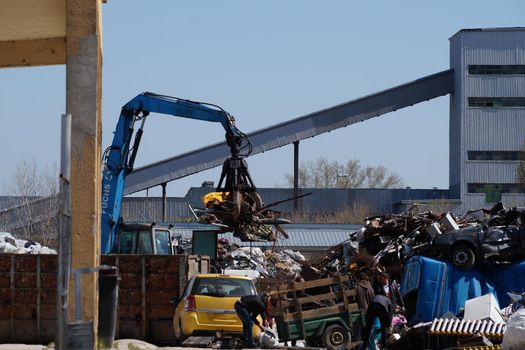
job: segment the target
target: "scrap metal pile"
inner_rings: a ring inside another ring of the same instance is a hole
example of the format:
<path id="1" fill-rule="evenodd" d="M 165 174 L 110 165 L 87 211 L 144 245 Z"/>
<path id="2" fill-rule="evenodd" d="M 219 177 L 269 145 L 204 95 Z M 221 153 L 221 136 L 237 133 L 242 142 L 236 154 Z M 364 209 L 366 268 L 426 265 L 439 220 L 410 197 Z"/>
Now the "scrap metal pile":
<path id="1" fill-rule="evenodd" d="M 468 211 L 464 216 L 455 216 L 447 212 L 439 214 L 414 206 L 404 213 L 370 217 L 365 220 L 365 225 L 351 236 L 349 240 L 332 247 L 310 264 L 321 275 L 333 275 L 346 271 L 355 276 L 364 271 L 375 277 L 378 271 L 387 271 L 393 280 L 403 280 L 408 283 L 403 273 L 415 266 L 413 261 L 420 261 L 418 256 L 430 258 L 434 265 L 450 263 L 459 269 L 454 278 L 464 276 L 463 281 L 479 276 L 478 283 L 491 280 L 483 276 L 522 265 L 525 258 L 525 207 L 509 208 L 498 202 L 493 208 Z M 525 294 L 521 294 L 521 299 L 503 310 L 499 310 L 496 300 L 486 301 L 490 293 L 479 297 L 471 296 L 465 303 L 477 303 L 456 312 L 444 314 L 437 313 L 438 317 L 416 324 L 410 323 L 417 294 L 406 295 L 411 301 L 410 313 L 406 314 L 410 327 L 406 325 L 394 331 L 387 349 L 414 349 L 423 348 L 429 339 L 434 339 L 440 344 L 430 348 L 440 349 L 446 345 L 451 348 L 465 348 L 507 349 L 504 342 L 518 344 L 516 349 L 525 349 Z M 471 309 L 478 313 L 495 304 L 495 317 L 490 314 L 472 316 Z M 439 278 L 451 278 L 445 283 L 456 283 L 452 275 L 445 275 Z M 433 296 L 426 293 L 422 298 L 428 302 Z M 519 333 L 509 333 L 509 327 Z M 444 288 L 445 280 L 441 280 L 443 285 L 435 288 Z M 515 288 L 525 288 L 518 283 Z M 450 285 L 448 290 L 452 291 L 455 287 Z"/>
<path id="2" fill-rule="evenodd" d="M 316 269 L 326 270 L 326 266 L 338 270 L 346 270 L 350 262 L 355 262 L 361 268 L 365 260 L 367 265 L 380 265 L 396 269 L 411 257 L 417 255 L 448 260 L 463 271 L 477 265 L 482 268 L 485 263 L 505 264 L 517 262 L 525 259 L 525 208 L 519 207 L 508 208 L 498 202 L 493 208 L 470 211 L 460 217 L 447 213 L 436 214 L 428 210 L 419 210 L 419 206 L 414 206 L 406 213 L 368 217 L 364 226 L 351 236 L 350 240 L 330 249 L 319 259 L 312 264 Z"/>
<path id="3" fill-rule="evenodd" d="M 250 193 L 237 193 L 237 197 L 234 201 L 229 192 L 210 192 L 202 198 L 207 209 L 202 210 L 198 209 L 192 209 L 199 223 L 216 225 L 227 231 L 232 231 L 235 237 L 239 238 L 243 241 L 256 241 L 260 240 L 269 241 L 273 241 L 277 239 L 277 233 L 281 233 L 284 238 L 288 238 L 288 235 L 281 225 L 290 223 L 290 221 L 279 217 L 279 213 L 274 211 L 270 210 L 268 206 L 264 206 L 261 197 L 256 192 Z M 273 224 L 275 227 L 276 231 L 271 230 Z"/>
<path id="4" fill-rule="evenodd" d="M 222 238 L 218 240 L 217 258 L 215 262 L 216 269 L 221 271 L 228 270 L 253 270 L 258 272 L 262 277 L 269 278 L 274 278 L 287 280 L 292 279 L 301 274 L 303 264 L 307 262 L 304 256 L 298 252 L 287 249 L 283 250 L 267 250 L 263 251 L 259 248 L 241 247 L 235 244 L 231 244 L 227 239 Z"/>

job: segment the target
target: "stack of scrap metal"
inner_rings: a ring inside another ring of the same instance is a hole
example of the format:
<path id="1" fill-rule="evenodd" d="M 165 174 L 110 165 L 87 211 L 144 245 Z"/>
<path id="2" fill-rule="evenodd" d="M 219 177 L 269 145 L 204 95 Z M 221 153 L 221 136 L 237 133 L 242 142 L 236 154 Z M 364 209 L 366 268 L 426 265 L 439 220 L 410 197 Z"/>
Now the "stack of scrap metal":
<path id="1" fill-rule="evenodd" d="M 306 264 L 306 259 L 302 254 L 288 249 L 276 251 L 267 250 L 263 252 L 259 247 L 254 248 L 246 247 L 238 248 L 234 245 L 230 245 L 223 242 L 221 244 L 221 253 L 218 254 L 215 264 L 218 270 L 241 270 L 248 269 L 255 270 L 265 277 L 275 278 L 287 280 L 292 279 L 302 274 L 303 264 Z"/>
<path id="2" fill-rule="evenodd" d="M 427 210 L 420 210 L 420 206 L 415 205 L 405 213 L 369 217 L 365 219 L 365 226 L 351 234 L 349 240 L 331 247 L 312 260 L 308 266 L 312 268 L 307 273 L 314 271 L 315 279 L 341 272 L 355 272 L 355 269 L 371 269 L 376 268 L 385 269 L 397 279 L 401 276 L 402 267 L 408 259 L 416 255 L 445 260 L 449 260 L 456 267 L 465 271 L 476 265 L 493 264 L 510 264 L 525 260 L 525 208 L 519 207 L 507 208 L 498 202 L 493 208 L 469 211 L 460 217 L 447 212 L 437 214 Z"/>

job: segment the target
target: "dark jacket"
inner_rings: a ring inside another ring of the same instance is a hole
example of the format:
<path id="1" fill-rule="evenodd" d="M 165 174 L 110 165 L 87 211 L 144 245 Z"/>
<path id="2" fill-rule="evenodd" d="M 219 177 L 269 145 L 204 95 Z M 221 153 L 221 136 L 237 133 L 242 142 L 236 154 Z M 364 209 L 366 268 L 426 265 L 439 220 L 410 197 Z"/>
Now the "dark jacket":
<path id="1" fill-rule="evenodd" d="M 373 289 L 369 281 L 365 280 L 362 280 L 358 282 L 355 289 L 356 291 L 356 300 L 358 306 L 365 314 L 371 301 L 375 294 Z"/>
<path id="2" fill-rule="evenodd" d="M 369 306 L 365 316 L 366 320 L 366 324 L 363 330 L 362 336 L 363 344 L 367 344 L 368 343 L 374 319 L 377 317 L 379 319 L 381 326 L 381 334 L 383 345 L 386 341 L 388 332 L 390 328 L 393 316 L 393 305 L 389 298 L 383 295 L 375 295 L 372 299 Z"/>
<path id="3" fill-rule="evenodd" d="M 397 282 L 388 280 L 388 282 L 390 290 L 390 295 L 391 293 L 390 299 L 394 305 L 395 306 L 404 307 L 404 302 L 400 292 L 399 284 Z M 386 293 L 382 285 L 376 280 L 374 283 L 373 288 L 375 295 L 382 295 L 386 296 Z"/>
<path id="4" fill-rule="evenodd" d="M 239 299 L 241 303 L 250 314 L 251 319 L 256 325 L 260 324 L 256 317 L 260 315 L 264 321 L 266 318 L 266 305 L 268 301 L 266 296 L 250 295 L 248 296 L 243 296 Z"/>

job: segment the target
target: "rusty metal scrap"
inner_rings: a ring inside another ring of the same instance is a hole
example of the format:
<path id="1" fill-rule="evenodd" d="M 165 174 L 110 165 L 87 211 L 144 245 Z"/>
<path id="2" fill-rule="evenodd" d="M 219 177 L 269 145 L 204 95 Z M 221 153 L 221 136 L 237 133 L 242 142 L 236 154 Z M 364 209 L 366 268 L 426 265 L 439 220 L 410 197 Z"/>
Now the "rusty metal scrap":
<path id="1" fill-rule="evenodd" d="M 365 218 L 365 225 L 351 236 L 350 240 L 334 246 L 328 249 L 311 262 L 311 267 L 315 268 L 322 275 L 331 274 L 338 271 L 352 271 L 352 269 L 371 268 L 375 266 L 386 267 L 392 273 L 399 275 L 402 266 L 406 260 L 415 255 L 420 255 L 437 258 L 449 259 L 447 246 L 438 246 L 435 242 L 444 238 L 453 240 L 455 236 L 477 227 L 484 230 L 485 235 L 517 235 L 516 231 L 525 232 L 525 228 L 521 229 L 525 224 L 525 208 L 518 207 L 507 208 L 498 202 L 493 208 L 468 211 L 464 216 L 455 216 L 447 212 L 437 214 L 428 210 L 421 210 L 421 205 L 415 205 L 406 212 L 399 214 L 390 214 Z M 519 242 L 513 242 L 519 248 L 502 250 L 490 257 L 480 257 L 479 261 L 488 260 L 500 263 L 517 261 L 525 256 L 525 249 L 519 247 Z M 498 244 L 493 242 L 484 241 L 477 244 Z M 518 254 L 511 255 L 504 252 L 511 250 Z M 507 240 L 501 244 L 511 244 Z"/>
<path id="2" fill-rule="evenodd" d="M 275 205 L 311 194 L 309 193 L 264 205 L 263 200 L 257 192 L 244 192 L 238 191 L 232 194 L 228 192 L 217 192 L 211 193 L 203 198 L 206 209 L 195 209 L 191 208 L 195 216 L 200 223 L 215 225 L 221 228 L 224 232 L 231 231 L 234 236 L 244 241 L 275 241 L 280 235 L 288 239 L 288 235 L 282 225 L 290 223 L 290 220 L 282 218 L 280 212 L 270 209 Z"/>

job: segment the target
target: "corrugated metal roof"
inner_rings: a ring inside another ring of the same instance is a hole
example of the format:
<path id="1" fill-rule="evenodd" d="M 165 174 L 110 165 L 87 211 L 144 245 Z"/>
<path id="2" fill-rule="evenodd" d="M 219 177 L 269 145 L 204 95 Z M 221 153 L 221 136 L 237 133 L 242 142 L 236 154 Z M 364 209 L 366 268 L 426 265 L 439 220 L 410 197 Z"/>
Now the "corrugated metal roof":
<path id="1" fill-rule="evenodd" d="M 399 86 L 366 96 L 263 129 L 247 134 L 253 146 L 253 155 L 283 146 L 288 144 L 369 119 L 409 106 L 453 92 L 453 70 L 447 70 Z M 229 151 L 225 143 L 219 143 L 177 156 L 136 169 L 127 176 L 124 192 L 125 195 L 140 191 L 149 188 L 186 176 L 221 165 L 229 155 Z"/>
<path id="2" fill-rule="evenodd" d="M 359 229 L 360 225 L 309 225 L 305 224 L 299 225 L 294 225 L 290 224 L 284 226 L 290 237 L 288 240 L 281 237 L 276 241 L 275 246 L 281 248 L 300 248 L 315 247 L 324 248 L 336 245 L 348 239 L 351 233 Z M 193 230 L 217 230 L 216 226 L 193 224 L 175 224 L 174 230 L 177 234 L 187 238 L 191 238 Z M 219 234 L 219 238 L 225 238 L 241 246 L 250 246 L 250 242 L 241 242 L 238 238 L 233 237 L 232 233 Z M 273 246 L 273 242 L 252 242 L 252 247 L 266 247 Z"/>

